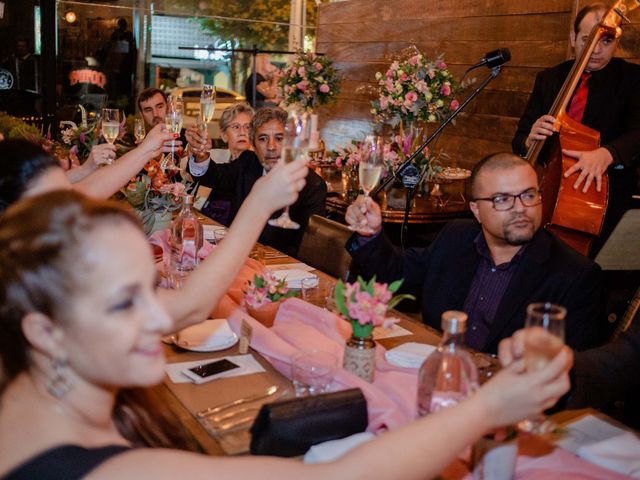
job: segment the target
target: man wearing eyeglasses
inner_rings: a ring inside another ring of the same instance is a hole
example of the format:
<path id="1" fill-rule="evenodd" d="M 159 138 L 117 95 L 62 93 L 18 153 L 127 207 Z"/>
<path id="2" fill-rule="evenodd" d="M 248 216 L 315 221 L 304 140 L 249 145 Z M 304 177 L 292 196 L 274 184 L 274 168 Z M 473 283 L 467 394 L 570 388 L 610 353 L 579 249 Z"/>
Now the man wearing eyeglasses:
<path id="1" fill-rule="evenodd" d="M 388 282 L 404 278 L 403 291 L 413 294 L 421 300 L 423 321 L 437 329 L 440 325 L 440 315 L 447 310 L 463 310 L 469 314 L 469 326 L 465 338 L 467 345 L 480 351 L 495 353 L 500 341 L 524 326 L 526 305 L 536 302 L 552 302 L 567 307 L 566 343 L 573 348 L 579 350 L 592 346 L 598 341 L 599 327 L 597 320 L 603 312 L 601 271 L 597 265 L 566 245 L 552 234 L 541 228 L 542 199 L 535 171 L 528 162 L 511 153 L 501 153 L 483 159 L 475 167 L 472 174 L 470 207 L 476 220 L 456 220 L 449 223 L 427 249 L 409 249 L 403 253 L 398 252 L 382 234 L 380 209 L 374 201 L 360 197 L 347 209 L 346 220 L 358 233 L 348 241 L 347 247 L 358 267 L 367 275 L 376 275 L 380 281 Z M 376 233 L 369 235 L 357 228 L 368 226 Z"/>

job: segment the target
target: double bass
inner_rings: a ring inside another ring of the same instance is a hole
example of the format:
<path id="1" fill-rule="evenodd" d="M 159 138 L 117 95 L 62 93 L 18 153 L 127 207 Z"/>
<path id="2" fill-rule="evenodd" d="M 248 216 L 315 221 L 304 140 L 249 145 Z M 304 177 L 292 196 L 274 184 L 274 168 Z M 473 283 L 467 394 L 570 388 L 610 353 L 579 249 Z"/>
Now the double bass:
<path id="1" fill-rule="evenodd" d="M 609 186 L 606 172 L 603 176 L 600 193 L 593 187 L 583 194 L 582 189 L 573 189 L 574 177 L 565 178 L 564 173 L 576 163 L 576 159 L 563 155 L 563 149 L 569 150 L 588 151 L 597 149 L 600 145 L 600 133 L 570 118 L 567 113 L 568 105 L 593 52 L 598 42 L 605 37 L 619 38 L 622 33 L 620 26 L 628 13 L 640 5 L 640 0 L 617 0 L 606 12 L 599 24 L 595 25 L 580 55 L 574 63 L 548 114 L 556 119 L 556 133 L 547 139 L 534 141 L 528 150 L 525 158 L 535 166 L 540 176 L 543 194 L 543 224 L 568 244 L 584 255 L 588 255 L 594 239 L 601 233 L 609 197 Z"/>

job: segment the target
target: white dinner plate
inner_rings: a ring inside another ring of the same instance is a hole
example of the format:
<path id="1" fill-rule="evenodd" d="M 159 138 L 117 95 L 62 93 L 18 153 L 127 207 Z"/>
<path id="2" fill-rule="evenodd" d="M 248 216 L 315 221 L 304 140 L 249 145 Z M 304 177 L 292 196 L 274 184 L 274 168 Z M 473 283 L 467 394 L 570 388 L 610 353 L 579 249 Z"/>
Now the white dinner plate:
<path id="1" fill-rule="evenodd" d="M 174 335 L 174 344 L 186 350 L 197 352 L 210 352 L 224 350 L 231 347 L 237 343 L 238 339 L 237 335 L 235 333 L 224 342 L 213 344 L 201 344 L 197 343 L 191 344 L 188 342 L 180 342 Z"/>

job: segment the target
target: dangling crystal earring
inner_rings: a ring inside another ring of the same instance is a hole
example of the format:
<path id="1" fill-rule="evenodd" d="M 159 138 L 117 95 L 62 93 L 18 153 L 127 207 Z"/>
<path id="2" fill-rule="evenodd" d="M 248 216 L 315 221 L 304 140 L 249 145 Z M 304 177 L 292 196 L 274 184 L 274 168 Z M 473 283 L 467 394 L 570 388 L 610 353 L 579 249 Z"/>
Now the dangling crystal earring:
<path id="1" fill-rule="evenodd" d="M 53 365 L 55 376 L 49 382 L 47 386 L 47 390 L 58 399 L 63 397 L 73 386 L 74 383 L 72 378 L 70 378 L 66 370 L 68 363 L 67 359 L 55 358 L 53 361 Z"/>

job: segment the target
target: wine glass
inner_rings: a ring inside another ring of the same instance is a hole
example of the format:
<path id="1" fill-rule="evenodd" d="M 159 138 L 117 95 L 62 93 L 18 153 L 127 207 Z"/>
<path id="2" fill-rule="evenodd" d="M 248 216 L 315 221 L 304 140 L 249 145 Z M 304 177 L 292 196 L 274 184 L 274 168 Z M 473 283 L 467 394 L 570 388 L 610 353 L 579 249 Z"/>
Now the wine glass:
<path id="1" fill-rule="evenodd" d="M 120 111 L 117 109 L 102 108 L 101 130 L 102 134 L 105 140 L 109 143 L 113 145 L 118 137 L 120 128 Z"/>
<path id="2" fill-rule="evenodd" d="M 165 117 L 165 123 L 167 130 L 174 134 L 174 138 L 178 138 L 182 129 L 184 108 L 183 102 L 181 97 L 176 97 L 170 96 L 167 106 L 167 111 Z M 175 157 L 174 153 L 175 143 L 176 142 L 172 141 L 171 156 L 173 158 Z"/>
<path id="3" fill-rule="evenodd" d="M 216 105 L 216 90 L 214 85 L 210 85 L 204 84 L 202 90 L 200 100 L 200 122 L 207 124 L 213 119 Z"/>
<path id="4" fill-rule="evenodd" d="M 311 131 L 310 115 L 304 111 L 290 110 L 286 123 L 281 156 L 283 163 L 290 163 L 300 158 L 307 158 Z M 292 220 L 289 215 L 289 207 L 287 206 L 278 218 L 269 220 L 268 224 L 272 226 L 288 229 L 299 229 L 300 225 Z"/>
<path id="5" fill-rule="evenodd" d="M 383 163 L 383 151 L 384 145 L 382 136 L 367 136 L 360 149 L 359 176 L 359 181 L 366 198 L 370 196 L 370 192 L 374 189 L 381 175 Z M 375 233 L 369 226 L 349 225 L 350 230 L 359 231 L 363 233 Z"/>
<path id="6" fill-rule="evenodd" d="M 524 357 L 526 369 L 530 372 L 542 369 L 561 351 L 564 345 L 566 308 L 548 302 L 546 303 L 534 303 L 527 306 L 527 317 L 525 323 L 524 350 Z M 553 428 L 553 424 L 542 414 L 533 418 L 522 421 L 519 425 L 522 430 L 541 434 L 548 432 Z"/>
<path id="7" fill-rule="evenodd" d="M 145 137 L 146 136 L 146 132 L 145 128 L 144 119 L 137 117 L 136 117 L 134 121 L 134 136 L 136 140 L 137 143 L 141 142 Z"/>

